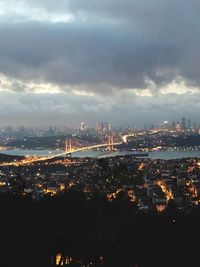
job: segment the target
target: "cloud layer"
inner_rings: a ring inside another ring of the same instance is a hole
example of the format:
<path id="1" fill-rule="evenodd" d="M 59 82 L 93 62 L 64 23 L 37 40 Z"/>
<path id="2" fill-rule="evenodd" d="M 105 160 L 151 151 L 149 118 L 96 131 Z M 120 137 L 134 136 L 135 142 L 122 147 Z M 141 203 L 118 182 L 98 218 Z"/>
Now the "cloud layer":
<path id="1" fill-rule="evenodd" d="M 159 0 L 145 1 L 127 0 L 123 1 L 109 0 L 98 1 L 94 0 L 53 0 L 49 1 L 41 0 L 17 0 L 1 0 L 0 7 L 0 95 L 13 93 L 13 97 L 23 94 L 27 102 L 34 100 L 34 95 L 39 93 L 38 98 L 42 98 L 41 92 L 46 95 L 48 91 L 52 94 L 51 98 L 59 99 L 61 107 L 63 94 L 74 96 L 66 101 L 66 106 L 74 104 L 79 97 L 85 102 L 84 94 L 88 94 L 91 102 L 100 101 L 107 109 L 106 116 L 115 121 L 115 116 L 109 108 L 110 102 L 116 102 L 121 112 L 128 110 L 126 101 L 117 101 L 123 95 L 122 91 L 132 99 L 132 103 L 140 103 L 141 107 L 146 106 L 147 98 L 143 96 L 144 89 L 148 90 L 153 104 L 148 113 L 156 118 L 153 107 L 159 105 L 158 101 L 159 97 L 155 99 L 155 94 L 162 98 L 163 90 L 166 98 L 166 93 L 171 84 L 175 84 L 173 92 L 177 94 L 177 104 L 181 110 L 180 101 L 181 83 L 186 87 L 183 98 L 189 97 L 186 89 L 198 95 L 200 83 L 200 56 L 199 49 L 200 45 L 199 16 L 200 3 L 196 0 Z M 39 110 L 45 114 L 44 103 L 40 103 Z M 173 101 L 175 97 L 168 92 L 168 102 Z M 83 114 L 90 119 L 89 113 L 85 110 Z M 166 109 L 162 118 L 169 116 Z M 195 117 L 195 113 L 188 112 L 190 116 Z M 123 121 L 119 115 L 119 123 Z M 124 103 L 123 108 L 119 103 Z M 77 114 L 75 120 L 79 120 Z M 134 92 L 129 94 L 130 89 Z M 141 109 L 141 120 L 143 115 Z M 140 121 L 140 116 L 136 119 Z"/>

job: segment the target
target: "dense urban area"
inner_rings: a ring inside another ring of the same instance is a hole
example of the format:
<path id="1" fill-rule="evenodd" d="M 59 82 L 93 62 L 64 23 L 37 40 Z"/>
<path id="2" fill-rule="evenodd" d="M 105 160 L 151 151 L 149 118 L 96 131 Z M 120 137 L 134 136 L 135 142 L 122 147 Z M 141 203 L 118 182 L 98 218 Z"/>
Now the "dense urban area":
<path id="1" fill-rule="evenodd" d="M 0 267 L 200 267 L 199 247 L 200 243 L 200 41 L 200 0 L 24 0 L 0 0 L 0 183 Z"/>
<path id="2" fill-rule="evenodd" d="M 200 217 L 199 213 L 200 195 L 200 157 L 191 157 L 171 159 L 148 158 L 149 151 L 166 150 L 175 150 L 185 151 L 198 150 L 200 145 L 200 135 L 197 126 L 187 126 L 184 117 L 181 123 L 172 123 L 164 122 L 162 126 L 156 128 L 144 129 L 119 128 L 111 129 L 110 123 L 100 123 L 93 129 L 87 129 L 82 122 L 80 128 L 61 132 L 52 128 L 39 134 L 35 128 L 34 133 L 24 128 L 17 129 L 7 128 L 2 130 L 0 139 L 3 152 L 0 155 L 0 179 L 1 219 L 0 223 L 1 239 L 1 256 L 8 266 L 42 266 L 113 267 L 157 267 L 194 266 L 198 253 L 198 248 L 195 243 L 200 235 L 199 229 Z M 22 156 L 5 154 L 13 149 L 28 150 L 57 149 L 61 154 L 46 156 Z M 79 157 L 73 156 L 73 152 L 83 148 L 98 148 L 105 156 L 95 157 Z M 113 151 L 124 152 L 112 157 Z"/>

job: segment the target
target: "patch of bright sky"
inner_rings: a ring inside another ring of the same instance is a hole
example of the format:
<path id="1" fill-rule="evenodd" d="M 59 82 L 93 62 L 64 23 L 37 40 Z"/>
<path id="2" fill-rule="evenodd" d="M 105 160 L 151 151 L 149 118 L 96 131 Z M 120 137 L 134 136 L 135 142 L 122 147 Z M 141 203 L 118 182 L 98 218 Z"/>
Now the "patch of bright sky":
<path id="1" fill-rule="evenodd" d="M 161 87 L 157 86 L 156 85 L 153 81 L 147 80 L 146 79 L 147 87 L 149 89 L 135 89 L 134 88 L 135 93 L 137 96 L 146 97 L 150 97 L 155 95 L 156 94 L 166 95 L 167 94 L 174 94 L 181 95 L 187 93 L 193 94 L 200 93 L 200 89 L 199 87 L 189 86 L 184 80 L 179 77 L 177 79 L 166 85 L 160 86 Z M 133 90 L 133 89 L 129 89 L 129 91 L 132 90 Z"/>
<path id="2" fill-rule="evenodd" d="M 61 22 L 66 23 L 71 22 L 75 19 L 73 15 L 66 12 L 62 14 L 57 14 L 52 12 L 50 13 L 43 9 L 39 9 L 34 7 L 31 7 L 31 12 L 30 10 L 27 6 L 21 3 L 20 2 L 14 5 L 2 3 L 0 1 L 0 19 L 1 21 L 5 21 L 9 20 L 9 22 L 13 22 L 34 21 L 40 21 L 38 22 L 45 21 L 54 23 Z"/>
<path id="3" fill-rule="evenodd" d="M 194 87 L 186 85 L 185 81 L 181 81 L 179 82 L 173 81 L 173 82 L 160 89 L 160 94 L 171 94 L 171 93 L 179 95 L 187 93 L 196 94 L 196 93 L 200 93 L 200 88 L 196 87 Z"/>
<path id="4" fill-rule="evenodd" d="M 6 76 L 1 73 L 0 74 L 0 92 L 3 91 L 11 91 L 12 83 L 12 81 L 6 77 Z"/>
<path id="5" fill-rule="evenodd" d="M 97 97 L 97 95 L 101 96 L 101 94 L 97 94 L 96 92 L 88 91 L 81 87 L 77 86 L 72 87 L 67 85 L 63 87 L 52 83 L 44 82 L 26 82 L 8 77 L 0 72 L 0 92 L 4 91 L 17 92 L 21 92 L 23 91 L 28 93 L 43 94 L 49 93 L 50 94 L 57 94 L 63 92 L 70 92 L 75 95 L 80 96 L 84 96 Z M 110 96 L 120 97 L 123 103 L 123 99 L 128 99 L 136 96 L 139 97 L 152 97 L 158 94 L 160 95 L 175 94 L 179 95 L 188 93 L 193 94 L 200 94 L 200 88 L 196 87 L 189 86 L 184 80 L 174 81 L 167 85 L 163 86 L 160 88 L 156 88 L 155 84 L 149 84 L 148 89 L 139 89 L 129 88 L 114 90 L 111 95 L 107 94 L 108 98 Z M 101 90 L 101 88 L 98 89 Z"/>
<path id="6" fill-rule="evenodd" d="M 147 89 L 136 89 L 134 90 L 136 95 L 138 96 L 145 97 L 151 97 L 152 95 L 152 94 L 151 90 Z"/>
<path id="7" fill-rule="evenodd" d="M 29 83 L 27 87 L 28 91 L 38 94 L 47 94 L 45 93 L 52 94 L 56 94 L 61 92 L 60 87 L 56 85 L 49 83 L 38 83 L 40 84 L 33 83 Z"/>
<path id="8" fill-rule="evenodd" d="M 28 83 L 16 79 L 12 79 L 8 77 L 3 74 L 0 74 L 0 92 L 4 92 L 6 91 L 16 93 L 22 92 L 40 94 L 45 94 L 47 93 L 52 94 L 56 94 L 61 92 L 61 90 L 59 86 L 49 83 L 43 83 L 45 82 L 37 83 L 32 82 Z"/>
<path id="9" fill-rule="evenodd" d="M 82 96 L 94 96 L 96 95 L 92 92 L 88 92 L 81 90 L 73 90 L 73 92 L 75 95 Z"/>

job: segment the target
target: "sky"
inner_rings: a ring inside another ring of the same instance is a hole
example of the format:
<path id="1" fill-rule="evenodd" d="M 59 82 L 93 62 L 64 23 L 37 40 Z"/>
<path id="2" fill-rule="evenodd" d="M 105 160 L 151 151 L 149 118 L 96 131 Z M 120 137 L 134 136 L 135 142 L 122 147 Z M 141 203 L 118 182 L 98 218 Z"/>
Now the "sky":
<path id="1" fill-rule="evenodd" d="M 82 121 L 89 125 L 93 125 L 98 121 L 110 121 L 114 125 L 142 127 L 161 123 L 166 120 L 170 121 L 179 120 L 184 116 L 199 123 L 200 97 L 200 18 L 199 14 L 200 6 L 200 0 L 100 0 L 0 0 L 0 126 L 8 125 L 43 126 L 53 125 L 78 124 Z"/>

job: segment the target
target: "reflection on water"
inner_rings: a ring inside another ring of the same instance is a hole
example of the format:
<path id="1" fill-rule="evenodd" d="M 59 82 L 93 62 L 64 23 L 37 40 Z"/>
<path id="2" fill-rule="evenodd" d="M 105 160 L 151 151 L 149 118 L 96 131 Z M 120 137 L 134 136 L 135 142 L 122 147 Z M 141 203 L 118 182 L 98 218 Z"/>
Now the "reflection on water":
<path id="1" fill-rule="evenodd" d="M 181 150 L 177 150 L 175 151 L 157 151 L 151 152 L 149 153 L 149 157 L 153 159 L 167 159 L 165 160 L 172 159 L 176 159 L 192 157 L 200 157 L 200 150 L 188 151 Z"/>
<path id="2" fill-rule="evenodd" d="M 200 157 L 200 150 L 188 151 L 180 150 L 177 150 L 173 151 L 157 151 L 149 152 L 149 154 L 148 158 L 157 159 L 174 159 L 192 157 Z M 0 153 L 9 155 L 28 156 L 47 156 L 59 154 L 65 151 L 57 150 L 21 150 L 15 149 L 13 150 L 1 150 Z M 97 157 L 95 158 L 107 157 L 122 156 L 131 154 L 131 152 L 129 152 L 123 151 L 125 152 L 117 151 L 112 152 L 104 151 L 83 151 L 74 153 L 73 154 L 74 157 Z"/>
<path id="3" fill-rule="evenodd" d="M 25 150 L 15 149 L 13 150 L 0 150 L 0 153 L 9 155 L 26 156 L 46 156 L 50 155 L 49 156 L 54 154 L 58 154 L 61 152 L 56 150 L 55 151 L 47 150 L 27 150 L 29 149 Z"/>

